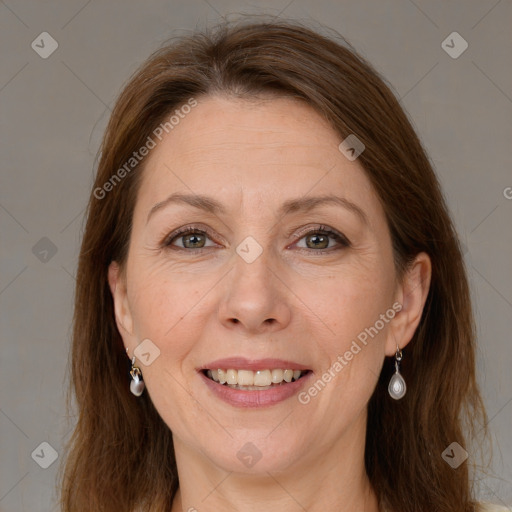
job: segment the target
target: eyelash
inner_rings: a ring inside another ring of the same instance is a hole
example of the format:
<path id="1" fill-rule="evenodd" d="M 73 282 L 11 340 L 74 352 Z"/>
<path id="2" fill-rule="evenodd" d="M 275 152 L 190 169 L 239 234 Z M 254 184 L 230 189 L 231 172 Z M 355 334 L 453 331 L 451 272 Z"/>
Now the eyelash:
<path id="1" fill-rule="evenodd" d="M 193 249 L 176 246 L 172 246 L 173 241 L 188 234 L 197 234 L 206 235 L 208 238 L 213 239 L 212 233 L 207 229 L 203 229 L 193 226 L 187 226 L 168 235 L 164 240 L 162 244 L 162 248 L 172 248 L 172 250 L 191 251 L 200 252 L 211 247 L 212 246 Z M 346 248 L 351 246 L 350 242 L 344 235 L 333 229 L 323 225 L 319 225 L 318 227 L 300 233 L 299 240 L 311 234 L 318 234 L 325 235 L 336 240 L 340 245 L 342 247 Z M 329 253 L 340 248 L 332 248 L 319 250 L 315 249 L 301 248 L 299 250 L 311 251 L 318 254 Z M 292 233 L 290 232 L 288 236 Z"/>

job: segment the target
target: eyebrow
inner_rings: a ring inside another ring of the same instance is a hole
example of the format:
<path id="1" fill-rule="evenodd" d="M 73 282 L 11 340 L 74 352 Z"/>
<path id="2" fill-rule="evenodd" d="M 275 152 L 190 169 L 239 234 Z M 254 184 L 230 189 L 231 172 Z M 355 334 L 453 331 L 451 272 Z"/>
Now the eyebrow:
<path id="1" fill-rule="evenodd" d="M 285 201 L 278 212 L 279 217 L 298 212 L 307 212 L 315 208 L 328 204 L 340 206 L 356 214 L 364 224 L 370 225 L 366 214 L 360 207 L 345 198 L 333 195 L 322 195 L 313 197 L 302 197 Z M 214 198 L 204 195 L 192 194 L 174 193 L 152 207 L 147 218 L 147 223 L 155 212 L 171 204 L 186 204 L 215 215 L 227 213 L 224 206 Z"/>

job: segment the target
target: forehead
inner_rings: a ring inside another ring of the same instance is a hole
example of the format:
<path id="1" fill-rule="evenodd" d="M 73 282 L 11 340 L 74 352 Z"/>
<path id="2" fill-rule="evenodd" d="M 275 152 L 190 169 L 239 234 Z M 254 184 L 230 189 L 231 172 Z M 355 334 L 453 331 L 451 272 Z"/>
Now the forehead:
<path id="1" fill-rule="evenodd" d="M 359 162 L 346 159 L 338 148 L 341 138 L 329 124 L 313 109 L 303 102 L 290 98 L 272 98 L 256 100 L 235 99 L 215 96 L 198 99 L 198 105 L 187 114 L 159 141 L 146 158 L 137 208 L 148 209 L 171 193 L 178 191 L 219 196 L 232 205 L 248 201 L 258 203 L 267 202 L 266 207 L 279 206 L 283 198 L 302 196 L 309 193 L 332 193 L 339 192 L 355 201 L 363 201 L 378 214 L 378 200 Z"/>

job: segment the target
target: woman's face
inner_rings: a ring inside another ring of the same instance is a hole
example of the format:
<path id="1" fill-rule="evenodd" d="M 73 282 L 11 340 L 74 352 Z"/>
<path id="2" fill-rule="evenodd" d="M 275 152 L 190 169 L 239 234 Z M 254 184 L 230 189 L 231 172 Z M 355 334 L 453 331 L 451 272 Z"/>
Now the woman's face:
<path id="1" fill-rule="evenodd" d="M 152 402 L 173 433 L 176 447 L 204 462 L 228 471 L 256 472 L 277 471 L 318 460 L 336 445 L 349 449 L 350 443 L 364 441 L 366 406 L 376 384 L 385 355 L 393 355 L 397 341 L 392 327 L 400 316 L 396 301 L 402 299 L 396 280 L 390 236 L 383 209 L 358 160 L 351 161 L 338 149 L 341 139 L 317 113 L 304 104 L 292 99 L 269 99 L 255 101 L 206 96 L 147 155 L 135 210 L 128 256 L 123 274 L 112 264 L 109 277 L 115 300 L 118 325 L 131 358 L 138 345 L 147 339 L 136 354 Z M 252 382 L 257 389 L 236 389 L 209 379 L 202 370 L 246 370 L 226 373 L 231 382 Z M 290 373 L 282 370 L 310 370 L 302 377 L 289 383 Z M 267 386 L 272 378 L 283 383 Z"/>

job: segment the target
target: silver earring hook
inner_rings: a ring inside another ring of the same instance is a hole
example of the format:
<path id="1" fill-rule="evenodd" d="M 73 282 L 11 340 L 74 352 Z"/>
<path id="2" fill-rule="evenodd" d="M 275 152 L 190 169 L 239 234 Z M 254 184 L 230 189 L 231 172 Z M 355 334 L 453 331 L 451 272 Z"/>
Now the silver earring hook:
<path id="1" fill-rule="evenodd" d="M 402 351 L 397 344 L 397 349 L 395 355 L 395 371 L 398 372 L 399 372 L 400 363 L 402 359 L 403 355 L 402 356 Z"/>

